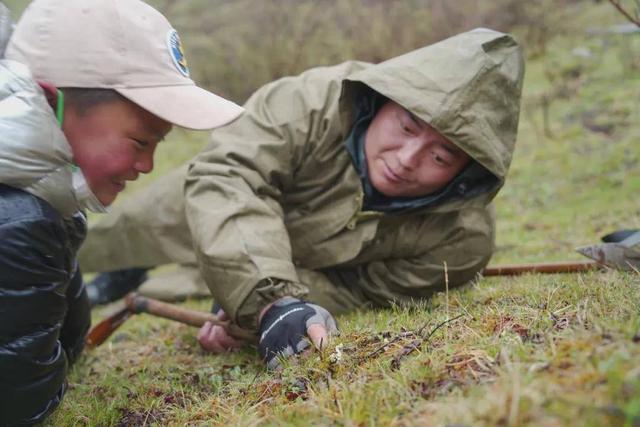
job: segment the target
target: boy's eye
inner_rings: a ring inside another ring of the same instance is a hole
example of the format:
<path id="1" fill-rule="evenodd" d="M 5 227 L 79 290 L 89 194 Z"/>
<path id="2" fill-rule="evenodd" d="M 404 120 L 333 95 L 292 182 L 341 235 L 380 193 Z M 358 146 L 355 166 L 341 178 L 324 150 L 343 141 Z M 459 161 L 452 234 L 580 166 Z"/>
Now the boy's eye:
<path id="1" fill-rule="evenodd" d="M 139 146 L 144 147 L 148 146 L 149 145 L 148 142 L 141 140 L 133 138 L 133 139 Z"/>

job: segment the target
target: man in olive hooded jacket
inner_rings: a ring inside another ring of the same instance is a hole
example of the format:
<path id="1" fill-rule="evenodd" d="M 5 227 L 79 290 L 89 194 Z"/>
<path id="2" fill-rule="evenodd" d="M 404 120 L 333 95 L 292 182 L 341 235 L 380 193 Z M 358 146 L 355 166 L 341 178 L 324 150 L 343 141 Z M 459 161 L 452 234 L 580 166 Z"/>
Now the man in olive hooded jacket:
<path id="1" fill-rule="evenodd" d="M 445 273 L 451 287 L 471 281 L 488 262 L 494 246 L 494 219 L 490 203 L 504 183 L 515 145 L 524 67 L 521 50 L 511 36 L 486 29 L 476 29 L 376 65 L 352 61 L 330 67 L 317 67 L 295 77 L 284 78 L 263 86 L 245 103 L 246 112 L 236 121 L 213 132 L 211 144 L 188 165 L 161 180 L 142 196 L 128 201 L 92 230 L 79 259 L 85 271 L 108 271 L 133 267 L 149 267 L 170 262 L 196 265 L 224 315 L 243 327 L 260 332 L 260 353 L 272 367 L 276 362 L 275 355 L 297 353 L 306 346 L 305 333 L 317 344 L 334 328 L 332 316 L 358 307 L 379 306 L 425 298 L 445 288 Z M 199 335 L 200 344 L 214 352 L 240 345 L 221 328 L 205 325 Z M 311 331 L 319 323 L 321 332 Z"/>

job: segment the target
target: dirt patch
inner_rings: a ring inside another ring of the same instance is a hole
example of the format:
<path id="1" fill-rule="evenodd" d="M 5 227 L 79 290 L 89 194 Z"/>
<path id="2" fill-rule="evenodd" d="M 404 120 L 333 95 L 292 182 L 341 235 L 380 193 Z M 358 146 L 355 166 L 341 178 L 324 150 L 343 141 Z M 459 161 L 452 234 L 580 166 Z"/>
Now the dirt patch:
<path id="1" fill-rule="evenodd" d="M 122 416 L 116 425 L 119 427 L 130 427 L 146 425 L 154 422 L 161 424 L 164 419 L 164 415 L 161 410 L 140 411 L 136 410 L 127 409 L 121 408 Z"/>

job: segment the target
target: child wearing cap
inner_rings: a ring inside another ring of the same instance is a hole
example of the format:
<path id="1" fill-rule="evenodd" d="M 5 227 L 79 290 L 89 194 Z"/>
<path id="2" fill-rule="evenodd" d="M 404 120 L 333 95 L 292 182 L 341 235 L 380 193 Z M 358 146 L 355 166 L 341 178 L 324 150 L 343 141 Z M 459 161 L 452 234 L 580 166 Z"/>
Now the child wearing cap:
<path id="1" fill-rule="evenodd" d="M 35 0 L 26 10 L 9 38 L 11 26 L 6 9 L 0 2 L 0 425 L 31 424 L 42 421 L 60 402 L 65 392 L 67 370 L 81 351 L 90 320 L 88 301 L 76 259 L 76 252 L 86 233 L 85 209 L 103 212 L 131 180 L 152 170 L 155 148 L 174 125 L 192 129 L 210 129 L 230 122 L 242 112 L 242 107 L 198 87 L 191 79 L 178 34 L 158 11 L 138 0 Z"/>

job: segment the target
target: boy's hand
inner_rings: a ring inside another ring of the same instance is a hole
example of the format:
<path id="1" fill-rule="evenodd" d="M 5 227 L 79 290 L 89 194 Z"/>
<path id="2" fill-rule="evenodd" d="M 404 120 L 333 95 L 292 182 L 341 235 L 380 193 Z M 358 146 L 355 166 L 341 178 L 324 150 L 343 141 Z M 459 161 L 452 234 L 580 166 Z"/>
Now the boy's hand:
<path id="1" fill-rule="evenodd" d="M 317 305 L 302 301 L 292 297 L 284 297 L 266 309 L 260 320 L 259 331 L 259 340 L 258 351 L 263 360 L 267 363 L 267 368 L 276 368 L 279 364 L 278 356 L 287 357 L 291 355 L 300 353 L 310 346 L 309 337 L 316 348 L 327 346 L 329 335 L 338 331 L 335 320 L 327 310 Z"/>
<path id="2" fill-rule="evenodd" d="M 197 335 L 198 342 L 204 350 L 214 353 L 221 353 L 234 350 L 241 347 L 246 343 L 242 340 L 239 340 L 230 336 L 224 328 L 218 325 L 214 325 L 207 321 L 200 329 Z M 217 315 L 220 320 L 229 320 L 229 318 L 222 308 L 216 304 L 212 307 L 212 312 Z"/>

